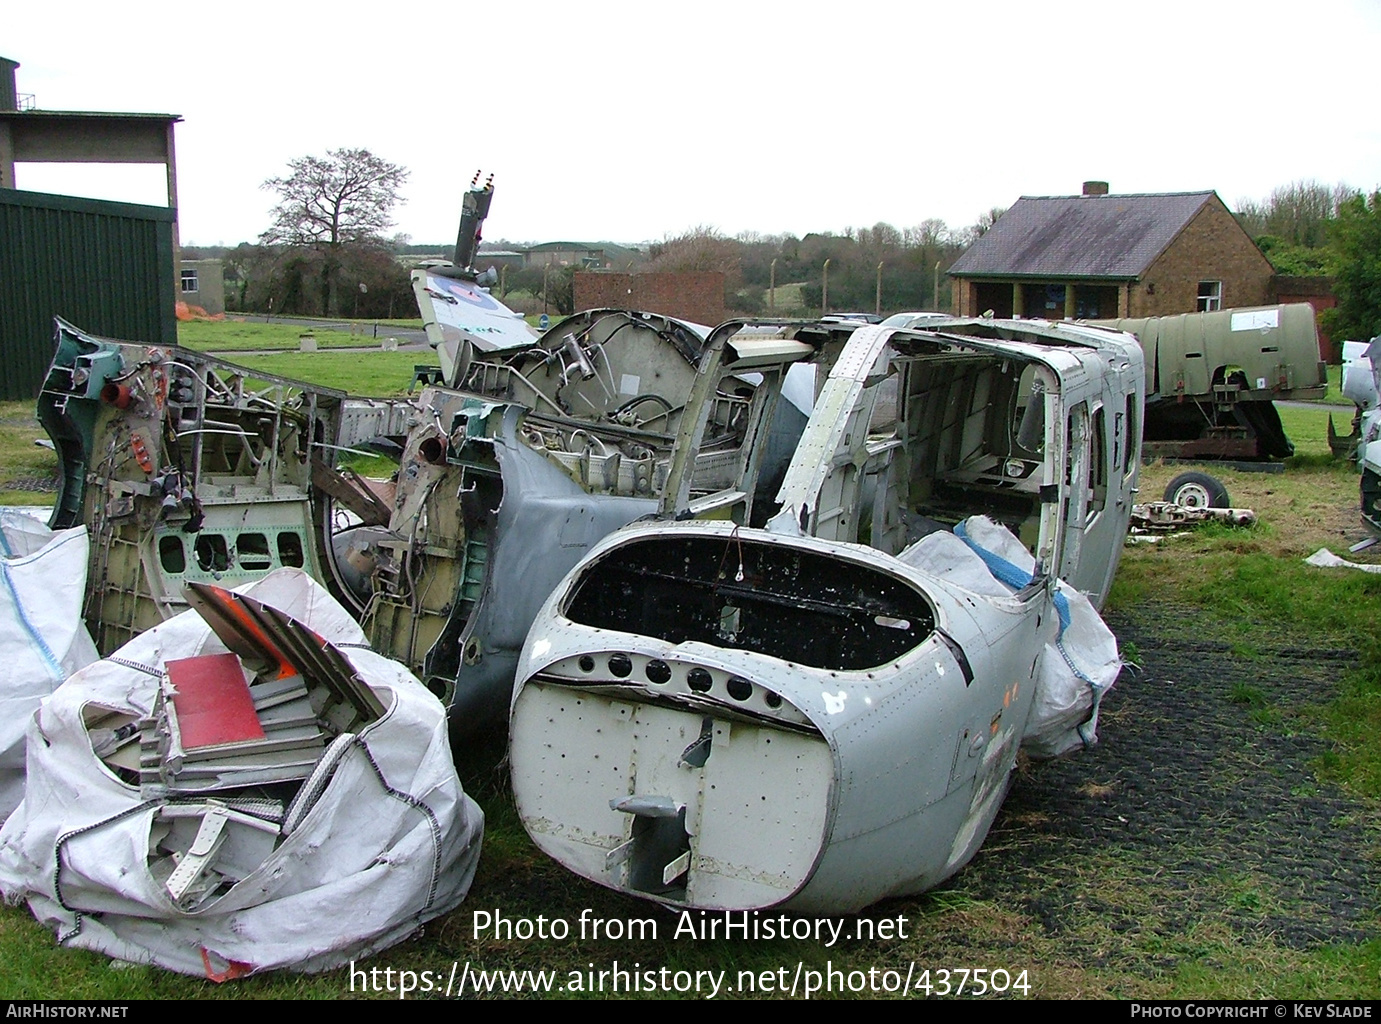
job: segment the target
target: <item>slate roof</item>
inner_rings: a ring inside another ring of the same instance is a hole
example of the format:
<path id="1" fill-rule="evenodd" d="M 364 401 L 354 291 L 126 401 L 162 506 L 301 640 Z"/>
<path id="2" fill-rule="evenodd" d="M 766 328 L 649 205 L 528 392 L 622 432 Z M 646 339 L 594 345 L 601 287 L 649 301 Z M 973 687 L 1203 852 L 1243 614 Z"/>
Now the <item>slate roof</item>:
<path id="1" fill-rule="evenodd" d="M 1022 197 L 949 268 L 952 276 L 1010 276 L 1137 279 L 1215 193 L 1209 191 L 1190 193 L 1050 197 Z"/>

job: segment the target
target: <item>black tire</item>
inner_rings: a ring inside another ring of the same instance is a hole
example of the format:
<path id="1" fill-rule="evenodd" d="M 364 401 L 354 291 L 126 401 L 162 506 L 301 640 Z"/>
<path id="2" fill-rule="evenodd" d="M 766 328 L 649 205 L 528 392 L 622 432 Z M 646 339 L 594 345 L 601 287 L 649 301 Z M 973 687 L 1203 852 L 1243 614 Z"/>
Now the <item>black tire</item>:
<path id="1" fill-rule="evenodd" d="M 1220 481 L 1208 474 L 1197 472 L 1185 472 L 1176 476 L 1166 487 L 1163 500 L 1187 507 L 1196 508 L 1201 507 L 1224 508 L 1231 507 L 1231 502 L 1226 488 Z"/>

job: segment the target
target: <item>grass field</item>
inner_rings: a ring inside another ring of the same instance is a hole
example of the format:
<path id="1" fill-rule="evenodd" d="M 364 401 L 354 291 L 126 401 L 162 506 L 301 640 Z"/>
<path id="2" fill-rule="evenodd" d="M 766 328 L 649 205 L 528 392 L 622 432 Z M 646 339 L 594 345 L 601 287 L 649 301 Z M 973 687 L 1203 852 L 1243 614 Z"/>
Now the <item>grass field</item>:
<path id="1" fill-rule="evenodd" d="M 768 309 L 769 293 L 765 289 L 763 293 L 764 308 L 767 312 L 786 313 L 804 311 L 805 307 L 801 292 L 802 283 L 778 284 L 775 289 L 775 310 Z"/>
<path id="2" fill-rule="evenodd" d="M 1022 766 L 1016 794 L 975 862 L 929 895 L 880 903 L 864 917 L 905 921 L 906 938 L 839 942 L 704 940 L 675 935 L 675 916 L 576 879 L 537 851 L 517 823 L 499 740 L 455 749 L 462 783 L 487 814 L 484 851 L 471 895 L 461 907 L 361 967 L 449 973 L 452 963 L 486 969 L 581 971 L 639 964 L 645 969 L 753 971 L 806 970 L 931 969 L 987 967 L 1027 972 L 1031 995 L 1052 998 L 1375 998 L 1381 990 L 1381 939 L 1292 943 L 1265 925 L 1281 895 L 1278 880 L 1254 872 L 1229 854 L 1186 880 L 1152 862 L 1126 858 L 1115 840 L 1094 841 L 1079 855 L 1045 857 L 1046 875 L 1034 868 L 1045 834 L 1064 826 L 1030 801 L 1051 789 L 1060 773 L 1079 773 L 1073 796 L 1087 808 L 1106 807 L 1116 828 L 1119 797 L 1139 780 L 1104 773 L 1101 747 L 1061 762 Z M 1297 705 L 1279 701 L 1261 684 L 1233 683 L 1224 698 L 1248 772 L 1264 775 L 1278 769 L 1267 742 L 1310 741 L 1298 787 L 1338 795 L 1367 846 L 1361 857 L 1378 861 L 1381 775 L 1381 576 L 1308 567 L 1301 559 L 1322 545 L 1355 560 L 1381 561 L 1377 555 L 1347 556 L 1347 545 L 1360 536 L 1356 471 L 1328 459 L 1324 409 L 1290 408 L 1280 412 L 1298 453 L 1281 475 L 1215 470 L 1237 505 L 1255 508 L 1261 520 L 1255 529 L 1202 528 L 1157 544 L 1126 548 L 1107 610 L 1118 622 L 1163 622 L 1167 607 L 1183 611 L 1179 624 L 1154 627 L 1168 647 L 1222 649 L 1222 663 L 1265 664 L 1281 647 L 1343 652 L 1324 686 Z M 360 994 L 346 969 L 308 977 L 278 973 L 221 985 L 60 947 L 22 906 L 0 909 L 0 998 L 336 998 Z M 239 359 L 247 366 L 368 394 L 404 392 L 417 359 L 408 353 L 288 353 Z M 583 911 L 608 921 L 650 920 L 657 924 L 657 939 L 518 939 L 476 934 L 476 912 L 487 910 L 518 918 L 578 921 Z M 0 481 L 52 475 L 54 455 L 31 444 L 39 432 L 27 403 L 0 404 Z M 1112 709 L 1106 733 L 1172 733 L 1194 725 L 1133 707 Z M 1176 850 L 1210 842 L 1228 814 L 1212 809 L 1174 842 Z M 1182 466 L 1153 465 L 1142 469 L 1141 496 L 1154 499 Z M 1184 901 L 1197 909 L 1186 926 L 1174 916 Z M 1021 885 L 994 882 L 1004 871 L 1013 878 L 1032 873 Z M 1375 891 L 1355 894 L 1368 908 L 1378 905 Z M 1187 677 L 1180 685 L 1201 689 L 1210 681 Z M 1151 769 L 1175 772 L 1174 758 Z M 14 503 L 14 492 L 0 490 L 0 502 Z M 1224 782 L 1222 808 L 1235 797 Z M 1138 679 L 1118 683 L 1135 695 Z"/>
<path id="3" fill-rule="evenodd" d="M 360 396 L 385 397 L 405 394 L 412 380 L 415 367 L 436 364 L 431 352 L 372 352 L 366 353 L 332 350 L 313 353 L 288 352 L 273 354 L 253 354 L 237 355 L 232 361 L 249 369 L 311 382 L 326 387 L 347 391 Z"/>
<path id="4" fill-rule="evenodd" d="M 301 335 L 309 329 L 300 324 L 279 322 L 267 323 L 228 319 L 221 321 L 200 321 L 180 322 L 178 326 L 178 344 L 199 351 L 225 353 L 274 350 L 295 351 L 299 349 Z M 378 337 L 373 336 L 374 322 L 357 324 L 357 332 L 324 328 L 312 332 L 319 349 L 356 348 L 379 349 L 383 338 L 388 336 L 386 326 L 380 324 Z M 410 321 L 399 326 L 412 326 Z M 421 326 L 420 321 L 415 321 L 418 330 Z"/>
<path id="5" fill-rule="evenodd" d="M 1329 364 L 1327 368 L 1328 381 L 1325 394 L 1316 401 L 1326 404 L 1343 405 L 1351 405 L 1350 401 L 1343 396 L 1341 390 L 1341 380 L 1342 366 Z"/>
<path id="6" fill-rule="evenodd" d="M 57 459 L 53 451 L 34 443 L 40 439 L 46 440 L 47 436 L 35 418 L 33 402 L 0 402 L 0 505 L 28 505 L 51 504 L 54 499 Z"/>

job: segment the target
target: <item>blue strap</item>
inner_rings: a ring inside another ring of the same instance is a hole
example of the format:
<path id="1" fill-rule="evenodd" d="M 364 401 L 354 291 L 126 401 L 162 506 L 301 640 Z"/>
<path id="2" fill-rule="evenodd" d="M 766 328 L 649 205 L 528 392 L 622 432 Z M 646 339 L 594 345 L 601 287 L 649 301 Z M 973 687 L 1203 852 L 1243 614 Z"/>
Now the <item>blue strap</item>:
<path id="1" fill-rule="evenodd" d="M 26 616 L 23 606 L 12 580 L 9 566 L 0 561 L 0 575 L 12 599 L 18 620 L 33 641 L 53 679 L 60 682 L 64 680 L 65 676 L 55 656 L 44 640 Z"/>
<path id="2" fill-rule="evenodd" d="M 1009 561 L 982 547 L 969 536 L 962 521 L 954 526 L 953 532 L 980 557 L 992 575 L 1000 582 L 1016 591 L 1028 586 L 1034 579 L 1034 575 Z M 1054 603 L 1060 623 L 1060 637 L 1071 621 L 1071 616 L 1067 597 L 1057 589 L 1054 596 Z"/>
<path id="3" fill-rule="evenodd" d="M 1092 703 L 1090 717 L 1076 728 L 1085 746 L 1091 746 L 1096 740 L 1096 731 L 1102 696 L 1106 688 L 1095 682 L 1076 664 L 1063 642 L 1063 634 L 1072 619 L 1067 596 L 1060 591 L 1057 584 L 1054 603 L 1060 622 L 1060 628 L 1055 645 L 1064 661 L 1077 678 L 1090 687 Z M 995 578 L 1008 587 L 1019 590 L 1031 583 L 1034 575 L 980 546 L 969 535 L 961 521 L 954 528 L 954 533 L 979 556 Z"/>

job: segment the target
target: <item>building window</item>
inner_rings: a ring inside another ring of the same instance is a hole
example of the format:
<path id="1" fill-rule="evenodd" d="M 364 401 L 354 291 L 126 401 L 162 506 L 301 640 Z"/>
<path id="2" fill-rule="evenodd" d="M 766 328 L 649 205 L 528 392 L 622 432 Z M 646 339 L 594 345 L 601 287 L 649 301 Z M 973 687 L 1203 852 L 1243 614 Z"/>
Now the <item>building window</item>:
<path id="1" fill-rule="evenodd" d="M 1200 281 L 1198 288 L 1197 310 L 1201 312 L 1219 311 L 1222 307 L 1222 281 Z"/>
<path id="2" fill-rule="evenodd" d="M 199 291 L 198 278 L 198 273 L 196 269 L 181 269 L 181 291 L 184 293 L 194 293 Z"/>
<path id="3" fill-rule="evenodd" d="M 1075 287 L 1075 308 L 1074 315 L 1076 319 L 1116 318 L 1118 296 L 1116 287 L 1079 285 Z"/>

